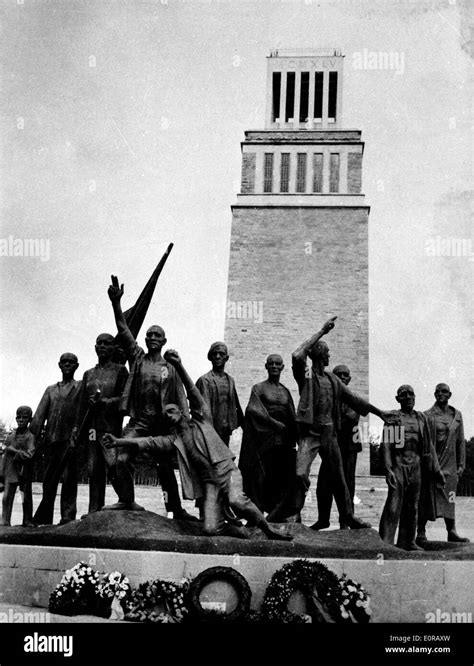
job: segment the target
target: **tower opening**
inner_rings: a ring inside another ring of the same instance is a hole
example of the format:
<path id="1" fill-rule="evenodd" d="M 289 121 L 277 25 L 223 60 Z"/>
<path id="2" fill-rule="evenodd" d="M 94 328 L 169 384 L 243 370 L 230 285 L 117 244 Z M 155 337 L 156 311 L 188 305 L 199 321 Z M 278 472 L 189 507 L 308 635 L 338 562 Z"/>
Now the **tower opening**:
<path id="1" fill-rule="evenodd" d="M 314 100 L 314 119 L 318 122 L 322 122 L 323 96 L 323 72 L 315 72 L 314 77 L 315 77 Z"/>
<path id="2" fill-rule="evenodd" d="M 321 193 L 323 186 L 323 153 L 314 153 L 313 158 L 313 193 Z"/>
<path id="3" fill-rule="evenodd" d="M 306 190 L 306 176 L 307 154 L 305 153 L 297 153 L 297 174 L 296 191 L 299 193 L 304 193 Z"/>
<path id="4" fill-rule="evenodd" d="M 330 193 L 339 193 L 339 167 L 340 157 L 339 153 L 331 153 L 330 158 L 330 180 L 329 187 Z"/>
<path id="5" fill-rule="evenodd" d="M 281 84 L 281 72 L 273 72 L 272 85 L 272 122 L 275 122 L 280 116 L 280 106 Z"/>
<path id="6" fill-rule="evenodd" d="M 274 153 L 265 153 L 264 158 L 264 193 L 271 193 L 273 190 L 273 163 Z"/>
<path id="7" fill-rule="evenodd" d="M 299 122 L 305 123 L 308 119 L 308 113 L 309 91 L 309 72 L 301 71 L 300 97 L 300 101 Z"/>
<path id="8" fill-rule="evenodd" d="M 287 122 L 294 117 L 294 109 L 295 81 L 295 72 L 287 72 L 287 78 L 286 99 L 285 122 Z"/>
<path id="9" fill-rule="evenodd" d="M 288 193 L 289 189 L 290 165 L 290 153 L 282 153 L 281 156 L 280 179 L 280 193 Z"/>
<path id="10" fill-rule="evenodd" d="M 329 74 L 329 80 L 328 103 L 328 122 L 336 122 L 337 105 L 337 95 L 338 73 L 337 71 L 330 71 Z"/>

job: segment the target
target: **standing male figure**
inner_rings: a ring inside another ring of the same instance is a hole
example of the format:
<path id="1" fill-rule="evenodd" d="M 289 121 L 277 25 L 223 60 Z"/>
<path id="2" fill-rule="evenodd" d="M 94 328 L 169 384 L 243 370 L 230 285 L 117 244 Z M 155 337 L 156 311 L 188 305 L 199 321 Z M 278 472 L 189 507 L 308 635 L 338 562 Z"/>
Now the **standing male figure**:
<path id="1" fill-rule="evenodd" d="M 300 396 L 296 418 L 299 424 L 300 434 L 296 464 L 296 482 L 292 500 L 294 520 L 301 521 L 300 515 L 310 483 L 310 472 L 312 463 L 319 452 L 323 461 L 327 461 L 331 478 L 332 488 L 342 525 L 354 529 L 370 527 L 368 523 L 354 517 L 349 493 L 344 476 L 341 454 L 337 440 L 337 433 L 340 428 L 342 403 L 346 403 L 360 414 L 365 415 L 370 412 L 375 414 L 385 421 L 390 420 L 390 416 L 369 403 L 361 397 L 353 393 L 334 374 L 326 372 L 330 357 L 328 345 L 320 339 L 333 328 L 336 316 L 327 321 L 319 331 L 299 346 L 292 356 L 294 377 L 298 385 Z M 312 368 L 307 367 L 308 356 L 312 362 Z M 312 527 L 319 530 L 319 524 L 315 523 Z M 270 513 L 269 520 L 273 520 L 274 516 Z"/>
<path id="2" fill-rule="evenodd" d="M 455 516 L 455 501 L 458 482 L 464 470 L 466 455 L 462 413 L 448 404 L 452 394 L 448 385 L 442 382 L 436 386 L 434 394 L 436 402 L 425 414 L 433 443 L 435 447 L 440 467 L 446 482 L 444 487 L 431 483 L 429 487 L 430 498 L 422 497 L 419 507 L 418 531 L 416 543 L 422 547 L 427 540 L 426 535 L 426 520 L 434 520 L 438 517 L 444 517 L 447 532 L 447 540 L 451 542 L 469 542 L 468 538 L 459 536 L 456 531 Z M 435 510 L 430 512 L 430 506 Z"/>
<path id="3" fill-rule="evenodd" d="M 282 357 L 277 354 L 272 354 L 267 357 L 265 365 L 268 375 L 268 379 L 253 386 L 246 412 L 239 461 L 239 467 L 242 473 L 244 489 L 249 498 L 263 511 L 271 512 L 283 499 L 294 480 L 295 470 L 297 437 L 296 416 L 293 400 L 288 389 L 279 382 L 284 366 Z"/>
<path id="4" fill-rule="evenodd" d="M 147 330 L 145 339 L 147 353 L 138 345 L 127 324 L 121 308 L 121 299 L 124 292 L 123 283 L 120 287 L 116 276 L 112 276 L 112 283 L 107 290 L 111 301 L 121 344 L 126 354 L 130 367 L 130 371 L 119 408 L 125 413 L 130 415 L 130 420 L 123 434 L 127 439 L 168 434 L 168 424 L 163 415 L 163 407 L 170 403 L 177 404 L 184 414 L 188 415 L 189 411 L 182 383 L 174 368 L 161 356 L 161 350 L 167 342 L 163 328 L 154 324 Z M 135 502 L 133 464 L 138 451 L 134 447 L 121 449 L 117 457 L 116 471 L 117 491 L 120 501 L 106 509 L 144 509 Z M 160 457 L 158 469 L 159 479 L 164 493 L 166 510 L 172 512 L 175 519 L 196 519 L 182 508 L 179 492 L 173 466 L 175 454 L 172 448 L 167 454 Z"/>
<path id="5" fill-rule="evenodd" d="M 34 435 L 38 438 L 46 422 L 45 444 L 46 466 L 43 479 L 43 496 L 34 516 L 34 523 L 39 524 L 53 524 L 54 506 L 59 482 L 62 478 L 60 505 L 61 525 L 76 519 L 78 481 L 77 458 L 71 439 L 78 403 L 81 382 L 74 379 L 74 375 L 79 365 L 77 357 L 74 353 L 63 353 L 60 357 L 58 365 L 62 374 L 62 381 L 47 387 L 35 412 L 30 428 Z"/>
<path id="6" fill-rule="evenodd" d="M 89 485 L 89 514 L 103 509 L 105 500 L 107 473 L 116 492 L 117 492 L 115 461 L 116 455 L 101 445 L 101 437 L 108 431 L 118 436 L 121 434 L 123 417 L 119 410 L 120 399 L 129 373 L 124 366 L 112 360 L 116 350 L 115 338 L 107 333 L 101 333 L 96 340 L 95 349 L 98 360 L 97 365 L 84 373 L 73 435 L 73 439 L 82 436 L 87 440 L 87 450 Z"/>
<path id="7" fill-rule="evenodd" d="M 357 455 L 362 449 L 358 432 L 358 426 L 360 415 L 343 402 L 341 406 L 341 426 L 337 433 L 337 439 L 341 454 L 344 476 L 350 496 L 352 511 L 354 511 L 355 482 Z M 318 520 L 312 529 L 324 529 L 330 526 L 330 515 L 333 497 L 330 469 L 326 459 L 321 464 L 319 472 L 316 491 L 318 507 Z M 350 369 L 345 365 L 336 365 L 332 372 L 347 386 L 351 380 Z M 340 520 L 340 526 L 343 530 L 345 526 Z"/>
<path id="8" fill-rule="evenodd" d="M 211 411 L 214 428 L 224 443 L 228 445 L 232 431 L 243 425 L 243 414 L 237 394 L 234 379 L 225 372 L 225 365 L 229 358 L 227 346 L 222 342 L 217 341 L 211 345 L 207 356 L 212 364 L 212 369 L 197 380 L 196 386 L 207 403 Z"/>
<path id="9" fill-rule="evenodd" d="M 394 418 L 393 424 L 383 430 L 381 452 L 386 474 L 386 480 L 388 487 L 388 494 L 381 518 L 379 532 L 382 539 L 390 544 L 394 545 L 395 533 L 398 525 L 397 547 L 410 551 L 423 549 L 415 543 L 418 512 L 418 506 L 423 474 L 435 475 L 437 482 L 444 485 L 444 477 L 440 469 L 436 453 L 432 444 L 428 424 L 424 414 L 414 410 L 415 396 L 413 388 L 409 385 L 402 385 L 397 389 L 396 399 L 400 406 L 400 410 L 393 412 Z"/>
<path id="10" fill-rule="evenodd" d="M 20 406 L 16 411 L 17 428 L 6 437 L 5 447 L 0 466 L 0 483 L 4 484 L 4 494 L 2 502 L 2 516 L 0 524 L 4 526 L 10 526 L 14 499 L 18 487 L 23 494 L 23 527 L 34 527 L 32 520 L 32 462 L 35 449 L 35 438 L 28 426 L 32 418 L 32 409 L 28 406 Z"/>
<path id="11" fill-rule="evenodd" d="M 261 529 L 269 539 L 280 540 L 291 540 L 293 536 L 282 533 L 271 527 L 260 511 L 245 494 L 242 487 L 242 476 L 233 461 L 234 456 L 218 435 L 212 424 L 212 417 L 209 408 L 183 366 L 177 352 L 169 349 L 165 354 L 165 358 L 176 370 L 185 387 L 191 406 L 192 418 L 190 418 L 175 404 L 164 405 L 163 413 L 170 426 L 172 432 L 168 435 L 131 439 L 125 438 L 117 439 L 110 435 L 103 437 L 107 446 L 141 450 L 149 453 L 158 459 L 171 450 L 177 451 L 182 484 L 188 498 L 203 496 L 204 532 L 209 536 L 227 533 L 233 536 L 246 538 L 247 534 L 242 528 L 225 522 L 226 505 Z"/>

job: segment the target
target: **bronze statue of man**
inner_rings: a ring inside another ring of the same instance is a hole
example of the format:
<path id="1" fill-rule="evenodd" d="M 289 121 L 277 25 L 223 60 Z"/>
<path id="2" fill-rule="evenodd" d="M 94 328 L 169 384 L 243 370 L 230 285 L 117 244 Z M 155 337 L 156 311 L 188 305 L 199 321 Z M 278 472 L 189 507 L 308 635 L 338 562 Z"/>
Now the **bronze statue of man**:
<path id="1" fill-rule="evenodd" d="M 418 512 L 418 506 L 422 482 L 422 478 L 425 474 L 434 475 L 438 483 L 444 484 L 444 480 L 432 442 L 426 416 L 421 412 L 414 411 L 415 393 L 411 385 L 402 385 L 397 390 L 396 399 L 400 406 L 400 410 L 392 412 L 394 418 L 389 426 L 385 426 L 382 437 L 381 452 L 385 470 L 388 494 L 381 518 L 379 532 L 382 539 L 390 544 L 394 544 L 396 530 L 398 525 L 397 547 L 410 551 L 424 549 L 415 543 Z"/>
<path id="2" fill-rule="evenodd" d="M 269 539 L 280 540 L 292 540 L 291 535 L 287 535 L 271 527 L 258 508 L 249 500 L 242 488 L 242 479 L 239 469 L 235 466 L 232 453 L 215 431 L 209 407 L 185 370 L 177 351 L 169 350 L 164 354 L 165 358 L 176 371 L 184 385 L 190 403 L 192 418 L 187 417 L 177 404 L 165 404 L 163 411 L 164 416 L 169 424 L 171 431 L 169 435 L 134 438 L 117 438 L 107 434 L 103 439 L 107 446 L 141 451 L 150 454 L 158 461 L 172 451 L 176 451 L 182 483 L 183 491 L 189 499 L 203 497 L 204 531 L 209 536 L 227 534 L 247 539 L 247 533 L 243 528 L 225 522 L 226 504 L 238 515 L 247 519 L 262 530 Z"/>
<path id="3" fill-rule="evenodd" d="M 322 460 L 327 460 L 331 476 L 332 486 L 342 525 L 352 529 L 371 527 L 368 523 L 354 517 L 349 493 L 344 476 L 341 455 L 337 439 L 337 432 L 340 427 L 342 403 L 345 403 L 360 414 L 365 415 L 370 412 L 378 416 L 385 421 L 390 421 L 390 415 L 380 410 L 353 392 L 334 375 L 325 371 L 329 363 L 329 347 L 320 339 L 333 328 L 336 316 L 326 322 L 320 330 L 299 346 L 292 356 L 293 372 L 300 394 L 296 417 L 300 432 L 296 463 L 296 482 L 293 495 L 290 520 L 301 521 L 300 515 L 310 483 L 310 470 L 316 455 L 320 453 Z M 307 357 L 311 358 L 312 368 L 307 367 Z M 268 516 L 269 520 L 274 519 L 273 512 Z M 319 530 L 318 522 L 311 526 Z"/>
<path id="4" fill-rule="evenodd" d="M 270 512 L 277 507 L 284 498 L 289 488 L 294 481 L 296 456 L 297 433 L 295 409 L 291 393 L 279 380 L 284 367 L 283 358 L 278 354 L 272 354 L 267 357 L 265 365 L 268 375 L 268 379 L 253 386 L 246 410 L 239 461 L 239 467 L 242 473 L 244 490 L 250 499 L 263 511 Z"/>
<path id="5" fill-rule="evenodd" d="M 416 543 L 422 547 L 427 541 L 426 532 L 426 520 L 434 520 L 438 517 L 444 517 L 447 533 L 447 540 L 451 542 L 469 542 L 468 538 L 460 536 L 456 531 L 455 516 L 455 501 L 458 482 L 464 470 L 466 455 L 462 413 L 448 404 L 452 394 L 449 386 L 443 382 L 436 386 L 434 394 L 436 402 L 425 414 L 433 443 L 435 447 L 441 470 L 444 475 L 446 483 L 442 486 L 431 483 L 429 487 L 430 499 L 423 495 L 419 506 L 418 529 Z M 434 507 L 434 511 L 430 511 L 430 507 Z"/>
<path id="6" fill-rule="evenodd" d="M 129 439 L 167 434 L 168 424 L 163 415 L 163 407 L 170 403 L 177 404 L 184 414 L 189 414 L 186 398 L 181 380 L 174 368 L 162 356 L 161 351 L 167 341 L 163 327 L 153 325 L 147 330 L 145 339 L 147 353 L 138 345 L 127 324 L 121 308 L 121 299 L 123 295 L 123 285 L 119 286 L 117 278 L 112 275 L 112 283 L 107 290 L 113 309 L 121 346 L 125 351 L 130 367 L 130 374 L 125 386 L 120 405 L 122 412 L 131 416 L 123 435 Z M 137 453 L 135 448 L 124 449 L 118 453 L 116 468 L 117 491 L 120 501 L 106 509 L 144 509 L 135 502 L 134 481 L 134 463 Z M 158 469 L 159 479 L 164 493 L 166 510 L 173 513 L 175 519 L 197 519 L 185 511 L 182 507 L 177 483 L 173 468 L 174 452 L 170 450 L 169 455 L 161 455 Z"/>
<path id="7" fill-rule="evenodd" d="M 77 356 L 72 353 L 63 353 L 60 357 L 58 365 L 62 375 L 62 380 L 47 387 L 34 414 L 30 429 L 38 440 L 45 424 L 45 450 L 46 466 L 43 479 L 43 492 L 42 499 L 35 513 L 33 520 L 36 524 L 52 524 L 53 520 L 55 500 L 59 483 L 62 478 L 60 503 L 61 525 L 75 520 L 77 511 L 77 496 L 78 480 L 77 457 L 71 437 L 78 405 L 81 382 L 74 379 L 74 375 L 79 365 Z"/>
<path id="8" fill-rule="evenodd" d="M 83 376 L 78 408 L 73 435 L 73 440 L 82 435 L 87 442 L 87 450 L 89 485 L 89 503 L 88 514 L 98 511 L 104 508 L 107 476 L 118 493 L 115 464 L 115 454 L 101 445 L 101 438 L 107 431 L 120 436 L 122 429 L 123 415 L 119 410 L 120 399 L 128 377 L 128 372 L 125 366 L 112 360 L 116 351 L 115 337 L 107 333 L 102 333 L 96 338 L 95 349 L 98 360 L 96 366 L 86 371 Z"/>
<path id="9" fill-rule="evenodd" d="M 222 342 L 215 342 L 209 347 L 208 358 L 212 364 L 212 369 L 197 380 L 196 385 L 198 389 L 210 408 L 212 416 L 214 428 L 224 443 L 229 445 L 231 433 L 243 424 L 243 413 L 239 401 L 233 378 L 225 372 L 225 365 L 229 358 L 227 346 Z"/>
<path id="10" fill-rule="evenodd" d="M 341 404 L 341 424 L 337 434 L 337 439 L 341 453 L 343 470 L 351 501 L 351 507 L 354 512 L 355 483 L 357 455 L 362 449 L 358 432 L 358 426 L 360 415 L 345 403 Z M 312 529 L 324 529 L 330 526 L 330 517 L 333 495 L 330 469 L 326 459 L 321 464 L 318 476 L 316 493 L 318 506 L 318 520 Z M 332 372 L 347 386 L 351 381 L 350 369 L 345 365 L 336 365 Z M 343 530 L 345 526 L 340 517 L 340 526 Z"/>

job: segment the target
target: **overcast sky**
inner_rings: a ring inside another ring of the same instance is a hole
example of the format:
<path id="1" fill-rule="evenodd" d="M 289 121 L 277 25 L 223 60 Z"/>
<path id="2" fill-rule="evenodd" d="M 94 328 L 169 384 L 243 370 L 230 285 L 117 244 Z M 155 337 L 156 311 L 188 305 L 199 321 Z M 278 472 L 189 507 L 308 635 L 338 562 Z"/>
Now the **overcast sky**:
<path id="1" fill-rule="evenodd" d="M 0 6 L 2 17 L 2 239 L 40 239 L 51 248 L 47 262 L 35 257 L 1 256 L 2 419 L 12 423 L 18 404 L 36 406 L 45 387 L 59 379 L 58 358 L 63 351 L 74 351 L 80 358 L 78 377 L 96 362 L 93 344 L 98 332 L 116 330 L 106 292 L 111 272 L 125 283 L 124 307 L 131 306 L 169 242 L 175 243 L 144 326 L 159 322 L 195 378 L 208 369 L 206 354 L 210 342 L 223 337 L 224 319 L 215 316 L 217 303 L 225 301 L 232 211 L 240 183 L 240 144 L 245 130 L 265 127 L 266 56 L 273 47 L 341 47 L 345 57 L 343 127 L 361 129 L 365 143 L 363 189 L 371 209 L 369 224 L 370 308 L 370 400 L 381 407 L 395 408 L 395 388 L 408 381 L 415 387 L 418 409 L 430 407 L 435 383 L 447 380 L 453 391 L 452 403 L 464 412 L 467 436 L 474 435 L 472 412 L 472 258 L 427 255 L 436 239 L 472 239 L 469 205 L 472 180 L 470 48 L 467 20 L 469 0 L 318 2 L 314 1 L 100 0 L 3 0 Z M 398 70 L 356 68 L 365 50 L 397 54 Z M 293 388 L 288 362 L 283 381 Z"/>

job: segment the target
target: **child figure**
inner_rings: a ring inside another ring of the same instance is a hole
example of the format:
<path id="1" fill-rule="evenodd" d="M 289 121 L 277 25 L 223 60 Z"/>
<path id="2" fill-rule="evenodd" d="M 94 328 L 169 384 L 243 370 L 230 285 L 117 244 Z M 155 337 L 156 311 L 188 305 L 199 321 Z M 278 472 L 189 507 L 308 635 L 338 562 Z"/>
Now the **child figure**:
<path id="1" fill-rule="evenodd" d="M 28 426 L 32 419 L 32 409 L 28 406 L 20 406 L 16 412 L 16 419 L 18 426 L 7 438 L 5 444 L 5 449 L 0 466 L 0 482 L 5 485 L 2 506 L 2 517 L 0 524 L 4 526 L 11 526 L 11 515 L 17 486 L 23 494 L 23 527 L 29 527 L 34 526 L 32 522 L 32 473 L 33 469 L 32 460 L 35 449 L 35 439 Z"/>

